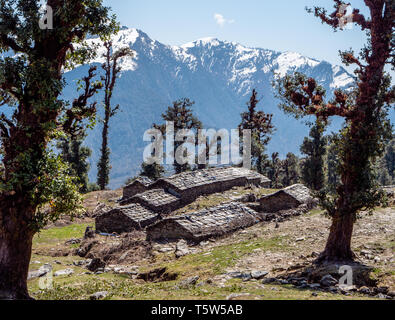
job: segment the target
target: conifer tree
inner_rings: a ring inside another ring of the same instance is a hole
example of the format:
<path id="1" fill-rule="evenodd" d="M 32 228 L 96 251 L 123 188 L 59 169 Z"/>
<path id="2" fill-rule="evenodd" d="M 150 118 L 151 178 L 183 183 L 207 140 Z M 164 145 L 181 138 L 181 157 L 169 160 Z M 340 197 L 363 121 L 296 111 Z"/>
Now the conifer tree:
<path id="1" fill-rule="evenodd" d="M 311 129 L 309 134 L 310 138 L 306 137 L 301 145 L 300 150 L 302 154 L 306 155 L 301 164 L 301 173 L 303 182 L 310 188 L 317 191 L 321 190 L 324 186 L 325 178 L 325 170 L 324 172 L 325 164 L 325 158 L 327 140 L 324 134 L 325 125 L 321 121 L 317 121 L 315 125 Z"/>
<path id="2" fill-rule="evenodd" d="M 57 145 L 61 152 L 61 156 L 64 162 L 68 164 L 70 168 L 69 175 L 78 177 L 79 189 L 80 193 L 85 193 L 89 191 L 89 182 L 88 173 L 90 166 L 87 160 L 91 155 L 92 152 L 90 148 L 83 146 L 84 139 L 86 138 L 86 132 L 79 133 L 81 134 L 63 137 L 60 139 Z"/>
<path id="3" fill-rule="evenodd" d="M 155 163 L 151 164 L 146 164 L 148 163 L 143 162 L 141 166 L 141 169 L 140 176 L 144 176 L 147 177 L 152 180 L 155 181 L 159 179 L 163 176 L 163 174 L 165 171 L 163 166 L 159 164 Z"/>
<path id="4" fill-rule="evenodd" d="M 119 62 L 122 58 L 129 56 L 133 56 L 132 50 L 128 47 L 123 48 L 113 53 L 112 42 L 107 40 L 104 44 L 106 51 L 103 56 L 106 61 L 102 64 L 102 68 L 106 74 L 102 78 L 104 85 L 104 113 L 102 133 L 101 156 L 97 165 L 98 170 L 97 177 L 97 183 L 102 191 L 105 189 L 109 182 L 110 170 L 111 170 L 110 161 L 110 149 L 108 145 L 108 139 L 110 119 L 116 115 L 119 110 L 119 105 L 113 106 L 111 102 L 113 95 L 115 85 L 121 69 Z"/>
<path id="5" fill-rule="evenodd" d="M 202 129 L 202 124 L 199 120 L 193 113 L 192 106 L 196 103 L 187 98 L 183 98 L 173 102 L 172 106 L 169 106 L 167 110 L 162 115 L 162 119 L 167 122 L 174 122 L 174 152 L 186 141 L 186 137 L 183 141 L 177 141 L 176 137 L 178 133 L 182 133 L 182 130 L 195 130 L 195 145 L 199 144 L 198 143 L 197 134 L 199 129 Z M 187 171 L 192 169 L 188 163 L 181 164 L 175 161 L 173 165 L 176 174 Z M 154 124 L 153 127 L 159 129 L 162 133 L 166 140 L 166 124 L 160 125 Z M 184 157 L 188 156 L 187 155 L 185 150 Z"/>
<path id="6" fill-rule="evenodd" d="M 292 153 L 288 153 L 286 157 L 282 162 L 282 173 L 283 171 L 282 185 L 285 187 L 298 183 L 299 183 L 299 161 L 298 157 L 294 154 Z"/>
<path id="7" fill-rule="evenodd" d="M 272 122 L 273 114 L 267 114 L 263 111 L 258 111 L 257 108 L 259 101 L 257 97 L 258 93 L 254 88 L 248 104 L 247 102 L 248 111 L 241 114 L 241 122 L 239 126 L 239 130 L 247 129 L 251 130 L 251 144 L 252 167 L 256 169 L 259 173 L 263 174 L 268 160 L 265 151 L 266 147 L 270 140 L 274 129 Z"/>

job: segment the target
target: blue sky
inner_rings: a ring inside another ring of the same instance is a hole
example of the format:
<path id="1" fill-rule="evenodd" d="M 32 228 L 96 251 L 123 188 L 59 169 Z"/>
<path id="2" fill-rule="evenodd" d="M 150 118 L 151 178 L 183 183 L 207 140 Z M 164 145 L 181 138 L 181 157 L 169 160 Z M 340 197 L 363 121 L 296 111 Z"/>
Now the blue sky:
<path id="1" fill-rule="evenodd" d="M 335 64 L 341 64 L 337 51 L 352 48 L 357 51 L 363 46 L 366 40 L 365 34 L 356 26 L 349 30 L 334 33 L 329 26 L 321 24 L 319 20 L 305 11 L 305 7 L 322 6 L 331 11 L 333 1 L 329 0 L 214 0 L 201 0 L 197 1 L 185 0 L 104 0 L 105 5 L 112 7 L 122 25 L 141 29 L 154 39 L 166 44 L 179 45 L 204 37 L 215 37 L 222 40 L 234 41 L 250 47 L 258 47 L 282 51 L 295 51 L 307 56 L 328 61 Z M 363 0 L 350 1 L 353 8 L 359 8 L 365 13 Z"/>

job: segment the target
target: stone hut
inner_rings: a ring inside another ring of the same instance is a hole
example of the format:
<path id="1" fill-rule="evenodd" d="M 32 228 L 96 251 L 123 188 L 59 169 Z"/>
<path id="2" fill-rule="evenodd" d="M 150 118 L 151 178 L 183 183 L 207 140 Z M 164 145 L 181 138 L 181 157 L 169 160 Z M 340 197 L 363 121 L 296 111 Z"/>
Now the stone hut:
<path id="1" fill-rule="evenodd" d="M 159 218 L 158 214 L 144 207 L 139 204 L 132 204 L 127 206 L 122 207 L 118 207 L 106 212 L 102 213 L 101 215 L 97 216 L 95 220 L 96 224 L 96 231 L 100 232 L 109 233 L 119 233 L 130 232 L 134 230 L 140 230 L 156 222 Z"/>
<path id="2" fill-rule="evenodd" d="M 214 207 L 202 210 L 191 214 L 164 219 L 147 228 L 147 239 L 151 240 L 168 239 L 172 240 L 183 239 L 199 242 L 208 238 L 221 236 L 235 231 L 239 229 L 248 227 L 260 222 L 260 217 L 258 213 L 243 204 L 235 202 L 231 202 Z"/>
<path id="3" fill-rule="evenodd" d="M 312 196 L 308 188 L 301 184 L 295 184 L 272 194 L 267 195 L 260 199 L 260 208 L 262 212 L 277 212 L 283 210 L 295 209 L 304 204 L 309 208 L 311 208 L 315 205 L 316 201 Z"/>
<path id="4" fill-rule="evenodd" d="M 166 178 L 160 179 L 151 185 L 150 188 L 161 188 L 174 195 L 180 198 L 183 205 L 193 202 L 198 196 L 222 192 L 228 190 L 236 186 L 245 186 L 249 184 L 260 185 L 266 186 L 271 183 L 269 179 L 251 170 L 240 168 L 226 167 L 228 168 L 215 168 L 193 171 L 189 171 Z"/>
<path id="5" fill-rule="evenodd" d="M 134 181 L 123 188 L 123 198 L 121 199 L 127 199 L 134 196 L 134 195 L 147 191 L 149 187 L 152 183 L 153 181 L 150 179 L 146 177 L 140 177 L 134 180 Z"/>
<path id="6" fill-rule="evenodd" d="M 162 189 L 153 189 L 136 195 L 128 199 L 121 202 L 122 205 L 133 203 L 138 203 L 151 210 L 157 213 L 162 213 L 167 214 L 179 208 L 180 208 L 180 200 L 178 197 L 171 194 Z"/>

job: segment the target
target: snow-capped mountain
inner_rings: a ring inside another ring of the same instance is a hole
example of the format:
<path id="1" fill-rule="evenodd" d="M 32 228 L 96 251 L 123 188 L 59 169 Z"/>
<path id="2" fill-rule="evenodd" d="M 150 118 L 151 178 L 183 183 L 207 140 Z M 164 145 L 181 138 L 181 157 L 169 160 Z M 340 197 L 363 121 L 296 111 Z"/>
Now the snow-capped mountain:
<path id="1" fill-rule="evenodd" d="M 120 104 L 121 110 L 110 122 L 111 165 L 111 187 L 117 187 L 124 183 L 126 179 L 139 171 L 144 149 L 143 134 L 155 122 L 161 122 L 161 114 L 173 101 L 183 97 L 188 97 L 196 102 L 194 109 L 206 128 L 220 129 L 225 128 L 229 129 L 236 128 L 240 120 L 240 113 L 246 109 L 246 104 L 253 88 L 257 90 L 261 98 L 260 106 L 265 112 L 274 114 L 274 123 L 277 129 L 269 146 L 269 153 L 276 151 L 283 155 L 289 152 L 298 153 L 300 144 L 308 133 L 306 125 L 283 113 L 277 106 L 278 102 L 274 97 L 275 91 L 271 85 L 275 74 L 284 75 L 290 72 L 299 71 L 315 78 L 324 86 L 330 96 L 337 87 L 345 89 L 352 85 L 354 79 L 342 67 L 334 66 L 327 62 L 309 58 L 293 52 L 278 52 L 271 50 L 256 48 L 249 48 L 237 43 L 224 41 L 213 38 L 204 38 L 179 46 L 169 46 L 153 40 L 141 30 L 124 28 L 112 38 L 114 49 L 128 46 L 136 52 L 133 58 L 126 58 L 120 63 L 123 70 L 115 90 L 113 104 Z M 92 180 L 96 180 L 96 164 L 99 156 L 101 125 L 89 132 L 87 144 L 93 151 L 90 176 Z M 67 73 L 66 78 L 69 84 L 65 90 L 64 96 L 71 99 L 76 96 L 76 81 L 86 74 L 89 66 L 83 65 Z M 100 55 L 93 63 L 102 63 Z M 93 43 L 101 43 L 96 39 L 89 39 Z M 105 50 L 99 47 L 99 53 Z"/>

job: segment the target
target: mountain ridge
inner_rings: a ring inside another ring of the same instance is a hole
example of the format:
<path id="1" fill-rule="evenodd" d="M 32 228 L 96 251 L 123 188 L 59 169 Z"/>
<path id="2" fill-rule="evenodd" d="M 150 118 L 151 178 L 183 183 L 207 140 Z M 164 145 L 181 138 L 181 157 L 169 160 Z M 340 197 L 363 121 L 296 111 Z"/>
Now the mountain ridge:
<path id="1" fill-rule="evenodd" d="M 299 146 L 308 132 L 307 126 L 280 111 L 277 107 L 278 102 L 271 84 L 276 73 L 283 77 L 286 73 L 298 71 L 316 78 L 331 96 L 335 88 L 349 89 L 353 82 L 353 78 L 344 68 L 290 51 L 282 52 L 260 48 L 250 48 L 235 42 L 224 41 L 211 37 L 203 38 L 177 46 L 167 45 L 152 39 L 145 33 L 138 29 L 125 27 L 112 37 L 114 51 L 127 45 L 135 51 L 135 57 L 121 60 L 122 71 L 115 89 L 113 103 L 120 104 L 122 111 L 110 121 L 110 135 L 111 161 L 112 166 L 110 188 L 120 187 L 128 177 L 138 174 L 144 148 L 148 144 L 143 142 L 143 133 L 155 122 L 161 122 L 160 116 L 173 101 L 187 96 L 196 102 L 194 110 L 206 128 L 225 129 L 237 128 L 240 118 L 240 113 L 244 111 L 252 89 L 256 88 L 261 99 L 259 108 L 274 115 L 274 123 L 277 129 L 268 148 L 268 153 L 277 151 L 283 156 L 288 152 L 299 153 Z M 97 125 L 88 135 L 86 143 L 92 150 L 90 178 L 93 182 L 96 178 L 96 164 L 99 157 L 101 125 Z M 65 89 L 64 98 L 75 97 L 76 81 L 86 73 L 88 66 L 84 65 L 67 72 L 65 76 L 69 85 Z M 105 49 L 101 46 L 98 51 L 98 57 L 90 62 L 98 65 L 103 62 L 101 55 Z M 98 38 L 90 38 L 87 43 L 101 43 Z M 339 127 L 340 121 L 334 121 L 333 128 Z M 102 101 L 99 94 L 97 100 Z"/>

